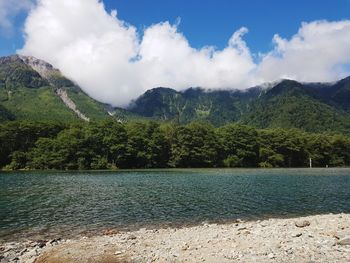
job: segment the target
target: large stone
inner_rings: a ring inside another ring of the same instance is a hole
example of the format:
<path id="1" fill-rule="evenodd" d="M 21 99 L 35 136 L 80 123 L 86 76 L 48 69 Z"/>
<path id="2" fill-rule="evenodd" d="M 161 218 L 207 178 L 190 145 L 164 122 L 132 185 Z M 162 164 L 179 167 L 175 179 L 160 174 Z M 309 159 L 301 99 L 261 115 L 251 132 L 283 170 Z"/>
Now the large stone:
<path id="1" fill-rule="evenodd" d="M 339 240 L 347 237 L 350 236 L 350 234 L 347 232 L 336 232 L 338 233 L 333 233 L 333 237 L 334 237 Z"/>
<path id="2" fill-rule="evenodd" d="M 305 227 L 310 225 L 310 222 L 307 220 L 300 220 L 302 221 L 297 221 L 295 222 L 295 226 L 300 228 Z"/>
<path id="3" fill-rule="evenodd" d="M 347 236 L 337 241 L 337 244 L 340 245 L 350 245 L 350 236 Z"/>

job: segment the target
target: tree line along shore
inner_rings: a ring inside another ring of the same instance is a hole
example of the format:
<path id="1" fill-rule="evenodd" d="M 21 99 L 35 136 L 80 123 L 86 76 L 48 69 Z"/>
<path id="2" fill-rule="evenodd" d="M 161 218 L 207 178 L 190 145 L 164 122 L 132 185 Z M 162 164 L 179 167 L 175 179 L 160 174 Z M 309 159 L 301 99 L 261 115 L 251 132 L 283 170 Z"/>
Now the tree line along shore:
<path id="1" fill-rule="evenodd" d="M 151 121 L 120 123 L 114 120 L 105 120 L 97 122 L 69 124 L 65 123 L 49 122 L 13 121 L 0 124 L 0 168 L 4 170 L 34 169 L 41 170 L 78 170 L 153 168 L 196 168 L 225 167 L 260 167 L 264 168 L 281 167 L 309 167 L 311 158 L 312 167 L 335 167 L 350 166 L 350 137 L 342 134 L 331 133 L 309 133 L 296 129 L 256 129 L 252 127 L 236 124 L 231 124 L 216 128 L 205 122 L 196 122 L 185 125 L 179 125 L 171 123 L 160 123 Z"/>

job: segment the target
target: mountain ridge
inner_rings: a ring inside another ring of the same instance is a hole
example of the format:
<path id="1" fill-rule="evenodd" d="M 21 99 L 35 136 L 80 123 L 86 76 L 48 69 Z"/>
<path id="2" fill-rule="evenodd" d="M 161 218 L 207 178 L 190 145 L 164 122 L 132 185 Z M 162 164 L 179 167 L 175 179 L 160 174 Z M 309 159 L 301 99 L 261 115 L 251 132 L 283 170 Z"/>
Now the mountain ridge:
<path id="1" fill-rule="evenodd" d="M 19 119 L 40 120 L 66 120 L 73 121 L 79 119 L 87 121 L 108 118 L 115 118 L 123 122 L 133 120 L 150 120 L 170 122 L 184 124 L 196 121 L 206 121 L 216 126 L 220 126 L 233 122 L 249 125 L 258 128 L 296 128 L 311 132 L 338 132 L 350 134 L 350 76 L 333 83 L 304 83 L 293 80 L 283 79 L 273 82 L 267 83 L 243 90 L 232 89 L 214 90 L 208 90 L 198 87 L 194 87 L 179 91 L 169 88 L 161 87 L 150 89 L 133 101 L 124 109 L 106 105 L 95 100 L 82 91 L 79 86 L 64 76 L 50 64 L 42 60 L 27 56 L 16 55 L 0 58 L 0 121 Z"/>
<path id="2" fill-rule="evenodd" d="M 48 120 L 53 119 L 65 121 L 66 120 L 73 120 L 77 118 L 87 121 L 91 119 L 108 117 L 108 113 L 103 104 L 94 100 L 81 90 L 79 86 L 61 74 L 61 72 L 50 64 L 42 60 L 30 57 L 19 55 L 15 55 L 0 58 L 0 105 L 9 112 L 17 119 Z M 80 110 L 79 104 L 82 100 L 84 104 L 89 104 L 90 108 L 88 111 Z"/>
<path id="3" fill-rule="evenodd" d="M 283 128 L 297 128 L 312 132 L 337 131 L 349 133 L 350 129 L 350 76 L 334 83 L 303 83 L 293 80 L 283 79 L 268 87 L 262 85 L 244 90 L 205 90 L 201 88 L 192 88 L 182 91 L 178 91 L 162 87 L 149 90 L 133 102 L 128 109 L 134 113 L 147 115 L 147 117 L 169 121 L 173 120 L 179 123 L 186 123 L 201 120 L 208 121 L 214 125 L 219 126 L 231 122 L 237 122 L 260 128 L 278 127 Z"/>

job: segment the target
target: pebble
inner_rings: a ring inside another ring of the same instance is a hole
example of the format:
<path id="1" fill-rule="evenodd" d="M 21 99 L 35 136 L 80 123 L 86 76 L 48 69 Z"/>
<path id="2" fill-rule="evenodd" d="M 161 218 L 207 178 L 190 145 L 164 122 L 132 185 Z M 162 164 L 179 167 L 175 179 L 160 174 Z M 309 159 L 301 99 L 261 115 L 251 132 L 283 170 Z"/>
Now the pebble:
<path id="1" fill-rule="evenodd" d="M 134 240 L 138 238 L 134 235 L 129 235 L 127 239 L 130 240 Z"/>
<path id="2" fill-rule="evenodd" d="M 305 217 L 298 220 L 292 219 L 277 219 L 263 220 L 259 222 L 240 222 L 238 227 L 234 227 L 235 223 L 231 224 L 199 226 L 175 229 L 162 229 L 158 231 L 143 229 L 139 231 L 119 233 L 113 236 L 102 236 L 70 241 L 77 243 L 90 242 L 103 250 L 96 249 L 90 253 L 109 251 L 104 244 L 115 246 L 111 253 L 118 256 L 130 256 L 131 262 L 198 262 L 203 261 L 224 263 L 237 261 L 242 262 L 298 262 L 339 263 L 350 262 L 350 236 L 347 231 L 349 229 L 350 215 L 344 213 L 341 218 L 337 215 L 325 215 Z M 19 263 L 29 263 L 34 262 L 35 258 L 44 251 L 54 248 L 59 243 L 66 247 L 71 244 L 67 241 L 56 242 L 52 240 L 46 241 L 45 246 L 41 247 L 43 242 L 33 242 L 0 244 L 0 263 L 14 262 Z M 296 229 L 297 225 L 311 226 L 304 230 Z M 311 225 L 306 222 L 316 222 Z M 340 230 L 339 225 L 345 229 Z M 239 233 L 239 236 L 232 236 Z M 17 257 L 17 261 L 13 260 Z"/>
<path id="3" fill-rule="evenodd" d="M 22 251 L 21 250 L 19 254 L 22 255 L 29 250 L 26 248 L 25 247 Z"/>
<path id="4" fill-rule="evenodd" d="M 183 245 L 181 249 L 184 251 L 189 249 L 189 245 L 187 243 L 183 244 Z"/>
<path id="5" fill-rule="evenodd" d="M 268 256 L 269 259 L 274 259 L 275 257 L 276 256 L 272 253 L 269 253 Z"/>

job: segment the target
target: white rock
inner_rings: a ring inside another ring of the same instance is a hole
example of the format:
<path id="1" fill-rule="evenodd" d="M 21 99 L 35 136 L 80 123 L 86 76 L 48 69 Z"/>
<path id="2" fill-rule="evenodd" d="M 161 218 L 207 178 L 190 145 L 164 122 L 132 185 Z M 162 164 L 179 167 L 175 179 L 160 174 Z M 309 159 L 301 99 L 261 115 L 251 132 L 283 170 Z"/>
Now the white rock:
<path id="1" fill-rule="evenodd" d="M 338 245 L 350 245 L 350 236 L 347 236 L 343 238 L 338 241 L 337 242 Z"/>
<path id="2" fill-rule="evenodd" d="M 271 259 L 275 258 L 275 255 L 273 253 L 269 253 L 268 256 L 269 259 Z"/>
<path id="3" fill-rule="evenodd" d="M 295 227 L 296 226 L 300 228 L 305 227 L 310 225 L 310 222 L 307 220 L 299 220 L 301 221 L 296 221 L 295 223 Z"/>

